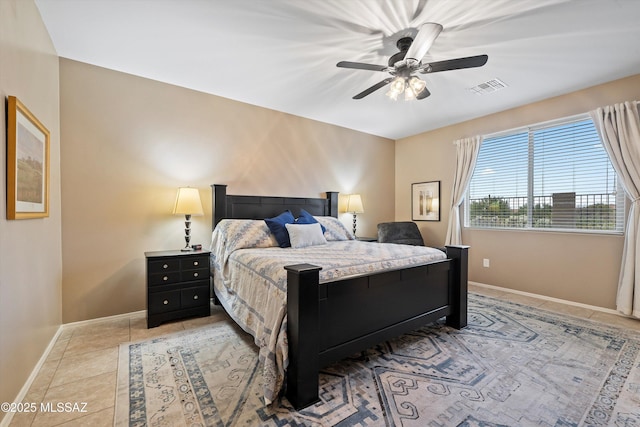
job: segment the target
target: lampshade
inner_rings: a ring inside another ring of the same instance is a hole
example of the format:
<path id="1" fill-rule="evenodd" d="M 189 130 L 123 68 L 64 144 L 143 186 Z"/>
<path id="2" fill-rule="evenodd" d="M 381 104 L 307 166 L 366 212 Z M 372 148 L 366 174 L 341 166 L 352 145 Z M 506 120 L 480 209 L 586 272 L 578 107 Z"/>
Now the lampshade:
<path id="1" fill-rule="evenodd" d="M 204 214 L 198 189 L 187 187 L 179 188 L 173 212 L 173 214 L 179 214 L 199 216 L 205 215 Z"/>
<path id="2" fill-rule="evenodd" d="M 360 194 L 352 194 L 348 196 L 347 207 L 346 212 L 353 213 L 364 213 L 364 210 L 362 200 Z"/>

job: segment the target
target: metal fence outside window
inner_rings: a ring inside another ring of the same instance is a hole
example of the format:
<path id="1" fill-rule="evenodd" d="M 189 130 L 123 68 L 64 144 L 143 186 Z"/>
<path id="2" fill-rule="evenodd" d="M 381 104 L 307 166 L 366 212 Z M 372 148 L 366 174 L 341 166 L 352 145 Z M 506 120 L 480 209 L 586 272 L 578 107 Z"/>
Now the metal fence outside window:
<path id="1" fill-rule="evenodd" d="M 530 209 L 528 197 L 511 197 L 489 196 L 469 200 L 469 226 L 473 227 L 496 228 L 543 228 L 566 229 L 616 230 L 616 193 L 596 194 L 557 193 L 552 195 L 540 196 L 534 196 Z"/>

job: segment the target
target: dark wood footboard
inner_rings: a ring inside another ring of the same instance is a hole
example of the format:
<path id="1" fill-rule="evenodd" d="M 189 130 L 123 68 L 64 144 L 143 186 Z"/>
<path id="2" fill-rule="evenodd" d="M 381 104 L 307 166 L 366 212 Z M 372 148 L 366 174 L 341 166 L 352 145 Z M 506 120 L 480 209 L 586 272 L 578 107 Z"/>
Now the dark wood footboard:
<path id="1" fill-rule="evenodd" d="M 287 369 L 287 397 L 294 407 L 299 409 L 318 401 L 318 377 L 320 368 L 340 359 L 444 317 L 446 324 L 459 329 L 467 325 L 467 284 L 468 246 L 447 246 L 448 259 L 413 267 L 333 282 L 318 284 L 320 267 L 308 264 L 287 266 L 289 365 Z"/>

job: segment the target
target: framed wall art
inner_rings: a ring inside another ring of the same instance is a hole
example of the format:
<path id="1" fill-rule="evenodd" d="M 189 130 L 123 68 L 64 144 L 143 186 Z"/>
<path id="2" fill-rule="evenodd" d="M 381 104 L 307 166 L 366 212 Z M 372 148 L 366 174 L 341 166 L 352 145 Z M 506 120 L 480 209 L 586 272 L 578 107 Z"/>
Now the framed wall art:
<path id="1" fill-rule="evenodd" d="M 430 181 L 432 182 L 412 183 L 412 221 L 440 221 L 440 181 Z"/>
<path id="2" fill-rule="evenodd" d="M 7 102 L 7 219 L 18 219 L 41 218 L 49 216 L 49 161 L 50 133 L 36 117 L 14 96 L 9 96 Z"/>

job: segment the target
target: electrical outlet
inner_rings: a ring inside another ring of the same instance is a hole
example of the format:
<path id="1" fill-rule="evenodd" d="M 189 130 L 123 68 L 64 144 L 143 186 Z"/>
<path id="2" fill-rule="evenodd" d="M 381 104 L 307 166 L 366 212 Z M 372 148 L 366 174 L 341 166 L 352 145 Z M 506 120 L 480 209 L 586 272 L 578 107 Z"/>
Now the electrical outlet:
<path id="1" fill-rule="evenodd" d="M 488 268 L 490 267 L 490 260 L 486 258 L 484 258 L 483 261 L 483 267 Z"/>

